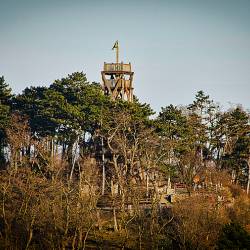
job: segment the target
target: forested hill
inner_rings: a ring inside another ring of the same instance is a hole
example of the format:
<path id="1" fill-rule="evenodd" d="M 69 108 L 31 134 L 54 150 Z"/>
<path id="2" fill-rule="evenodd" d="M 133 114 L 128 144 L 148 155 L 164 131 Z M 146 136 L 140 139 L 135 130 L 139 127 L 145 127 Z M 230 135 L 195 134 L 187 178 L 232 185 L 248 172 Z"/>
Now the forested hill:
<path id="1" fill-rule="evenodd" d="M 197 92 L 192 103 L 185 106 L 175 106 L 171 104 L 162 108 L 160 113 L 152 118 L 154 113 L 149 104 L 141 103 L 136 98 L 132 104 L 121 100 L 113 101 L 103 94 L 100 84 L 88 82 L 85 73 L 76 72 L 62 79 L 54 81 L 50 86 L 30 87 L 23 90 L 22 94 L 14 95 L 4 77 L 0 77 L 0 141 L 1 191 L 0 246 L 13 247 L 20 243 L 20 248 L 41 249 L 58 248 L 65 249 L 97 249 L 106 244 L 107 249 L 118 249 L 122 247 L 129 249 L 211 249 L 217 246 L 224 250 L 228 243 L 225 239 L 227 230 L 237 230 L 241 233 L 243 248 L 250 243 L 248 233 L 250 223 L 249 209 L 250 205 L 248 196 L 250 185 L 250 113 L 240 106 L 236 106 L 226 111 L 222 111 L 219 106 L 202 91 Z M 186 194 L 181 198 L 182 202 L 162 201 L 166 195 L 176 197 L 178 184 L 186 190 Z"/>
<path id="2" fill-rule="evenodd" d="M 247 179 L 242 176 L 242 168 L 247 167 L 244 163 L 247 158 L 247 143 L 249 128 L 249 113 L 241 105 L 233 108 L 223 113 L 217 104 L 201 91 L 197 93 L 192 104 L 180 107 L 175 106 L 171 104 L 162 108 L 156 119 L 149 119 L 154 112 L 148 104 L 141 104 L 137 99 L 133 104 L 121 101 L 113 102 L 108 97 L 103 95 L 100 83 L 89 83 L 84 73 L 76 72 L 60 80 L 56 80 L 49 86 L 31 87 L 24 89 L 22 94 L 14 95 L 2 76 L 0 80 L 1 139 L 1 164 L 10 163 L 11 154 L 4 154 L 4 150 L 8 143 L 7 134 L 13 132 L 10 125 L 15 119 L 28 125 L 28 129 L 32 138 L 41 139 L 48 138 L 53 139 L 53 143 L 63 147 L 63 157 L 70 158 L 71 148 L 77 139 L 83 151 L 88 150 L 95 135 L 99 133 L 113 122 L 118 123 L 121 116 L 129 116 L 136 123 L 140 122 L 152 130 L 156 137 L 173 142 L 179 158 L 188 153 L 196 153 L 197 149 L 201 150 L 204 159 L 212 159 L 226 164 L 228 168 L 236 170 L 236 179 L 246 182 Z M 240 169 L 235 169 L 235 166 L 240 166 Z"/>

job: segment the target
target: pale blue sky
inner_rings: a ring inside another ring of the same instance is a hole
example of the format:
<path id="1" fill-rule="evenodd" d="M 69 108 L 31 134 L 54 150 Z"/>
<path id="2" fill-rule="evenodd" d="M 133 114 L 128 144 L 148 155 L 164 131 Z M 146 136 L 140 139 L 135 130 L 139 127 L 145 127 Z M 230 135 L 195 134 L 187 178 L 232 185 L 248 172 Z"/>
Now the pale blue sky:
<path id="1" fill-rule="evenodd" d="M 198 90 L 203 90 L 224 107 L 229 107 L 229 102 L 236 104 L 241 103 L 246 108 L 250 108 L 250 0 L 183 0 L 127 1 L 67 0 L 54 1 L 38 0 L 0 0 L 0 75 L 4 75 L 14 92 L 19 93 L 27 86 L 48 85 L 56 79 L 61 78 L 75 71 L 84 71 L 90 81 L 101 81 L 100 73 L 104 61 L 108 62 L 115 61 L 115 54 L 111 49 L 115 40 L 120 40 L 121 58 L 125 62 L 131 62 L 135 73 L 135 93 L 141 101 L 149 103 L 158 112 L 162 106 L 170 104 L 190 104 Z"/>

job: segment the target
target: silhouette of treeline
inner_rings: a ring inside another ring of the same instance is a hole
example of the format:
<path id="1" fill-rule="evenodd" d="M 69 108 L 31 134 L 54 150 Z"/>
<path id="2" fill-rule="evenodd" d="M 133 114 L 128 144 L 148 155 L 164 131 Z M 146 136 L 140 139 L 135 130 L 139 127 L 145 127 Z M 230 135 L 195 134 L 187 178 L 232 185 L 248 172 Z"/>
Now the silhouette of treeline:
<path id="1" fill-rule="evenodd" d="M 250 136 L 249 113 L 239 105 L 225 112 L 202 91 L 198 91 L 192 104 L 185 106 L 175 106 L 171 104 L 163 108 L 156 118 L 151 118 L 154 113 L 149 104 L 141 104 L 137 98 L 132 104 L 119 100 L 115 102 L 103 94 L 101 87 L 98 83 L 89 83 L 84 73 L 76 72 L 52 83 L 49 87 L 28 87 L 20 94 L 14 95 L 3 77 L 0 78 L 0 145 L 1 185 L 0 198 L 1 206 L 0 229 L 0 246 L 9 249 L 173 249 L 220 249 L 248 247 L 250 223 L 250 203 L 248 198 L 250 174 Z M 163 205 L 162 196 L 171 183 L 181 183 L 188 190 L 188 196 L 172 204 Z M 241 228 L 238 236 L 235 232 L 236 239 L 230 242 L 227 232 L 234 232 L 235 228 Z"/>

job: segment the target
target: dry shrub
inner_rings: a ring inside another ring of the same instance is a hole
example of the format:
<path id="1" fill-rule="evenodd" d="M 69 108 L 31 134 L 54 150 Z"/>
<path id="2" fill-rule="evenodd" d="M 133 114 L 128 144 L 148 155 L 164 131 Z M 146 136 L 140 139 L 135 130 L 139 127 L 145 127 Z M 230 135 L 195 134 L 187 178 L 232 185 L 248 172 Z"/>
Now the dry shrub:
<path id="1" fill-rule="evenodd" d="M 232 195 L 232 197 L 237 199 L 238 198 L 243 195 L 243 191 L 241 187 L 240 186 L 235 184 L 230 184 L 232 185 L 228 185 L 228 187 Z"/>
<path id="2" fill-rule="evenodd" d="M 22 164 L 26 164 L 27 162 L 27 158 L 24 153 L 24 152 L 30 145 L 32 140 L 29 126 L 27 117 L 23 116 L 21 116 L 18 114 L 12 114 L 10 122 L 8 128 L 6 129 L 7 139 L 9 145 L 10 153 L 9 155 L 10 159 L 10 164 L 11 166 L 16 168 Z"/>
<path id="3" fill-rule="evenodd" d="M 228 222 L 228 218 L 224 208 L 222 207 L 218 207 L 215 196 L 204 196 L 196 195 L 190 197 L 187 199 L 177 203 L 173 209 L 174 218 L 175 217 L 173 225 L 173 238 L 174 242 L 177 242 L 179 248 L 190 249 L 212 249 L 215 247 L 215 243 L 218 237 L 220 231 L 223 225 Z"/>
<path id="4" fill-rule="evenodd" d="M 77 248 L 82 248 L 85 244 L 90 230 L 94 229 L 97 219 L 96 207 L 95 206 L 94 197 L 80 195 L 79 183 L 72 184 L 60 179 L 49 180 L 27 168 L 18 168 L 20 169 L 1 172 L 0 179 L 0 200 L 1 206 L 0 221 L 1 225 L 0 234 L 0 242 L 4 248 L 11 248 L 24 249 L 29 247 L 33 249 L 52 249 L 50 248 L 61 249 L 66 247 Z"/>
<path id="5" fill-rule="evenodd" d="M 230 216 L 232 220 L 233 221 L 240 224 L 247 229 L 249 229 L 250 221 L 250 199 L 247 195 L 243 193 L 236 198 L 232 208 L 230 210 Z"/>
<path id="6" fill-rule="evenodd" d="M 206 185 L 210 185 L 215 186 L 215 185 L 224 187 L 230 185 L 231 181 L 231 177 L 228 171 L 224 170 L 219 170 L 214 166 L 208 166 L 200 171 L 199 174 L 199 175 Z"/>

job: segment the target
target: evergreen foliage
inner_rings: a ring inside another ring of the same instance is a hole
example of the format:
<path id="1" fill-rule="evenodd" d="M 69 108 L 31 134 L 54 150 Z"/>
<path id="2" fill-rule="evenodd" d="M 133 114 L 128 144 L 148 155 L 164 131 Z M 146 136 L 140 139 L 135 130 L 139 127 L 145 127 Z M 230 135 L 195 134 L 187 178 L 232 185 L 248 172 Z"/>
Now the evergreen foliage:
<path id="1" fill-rule="evenodd" d="M 250 236 L 244 228 L 240 225 L 236 223 L 232 223 L 225 225 L 219 238 L 217 244 L 217 249 L 221 250 L 234 249 L 241 250 L 245 250 L 250 249 Z"/>
<path id="2" fill-rule="evenodd" d="M 8 125 L 10 117 L 11 108 L 11 104 L 12 98 L 11 89 L 7 83 L 5 81 L 4 76 L 0 77 L 0 167 L 3 167 L 6 162 L 5 160 L 4 149 L 6 145 L 6 132 L 5 130 Z"/>

